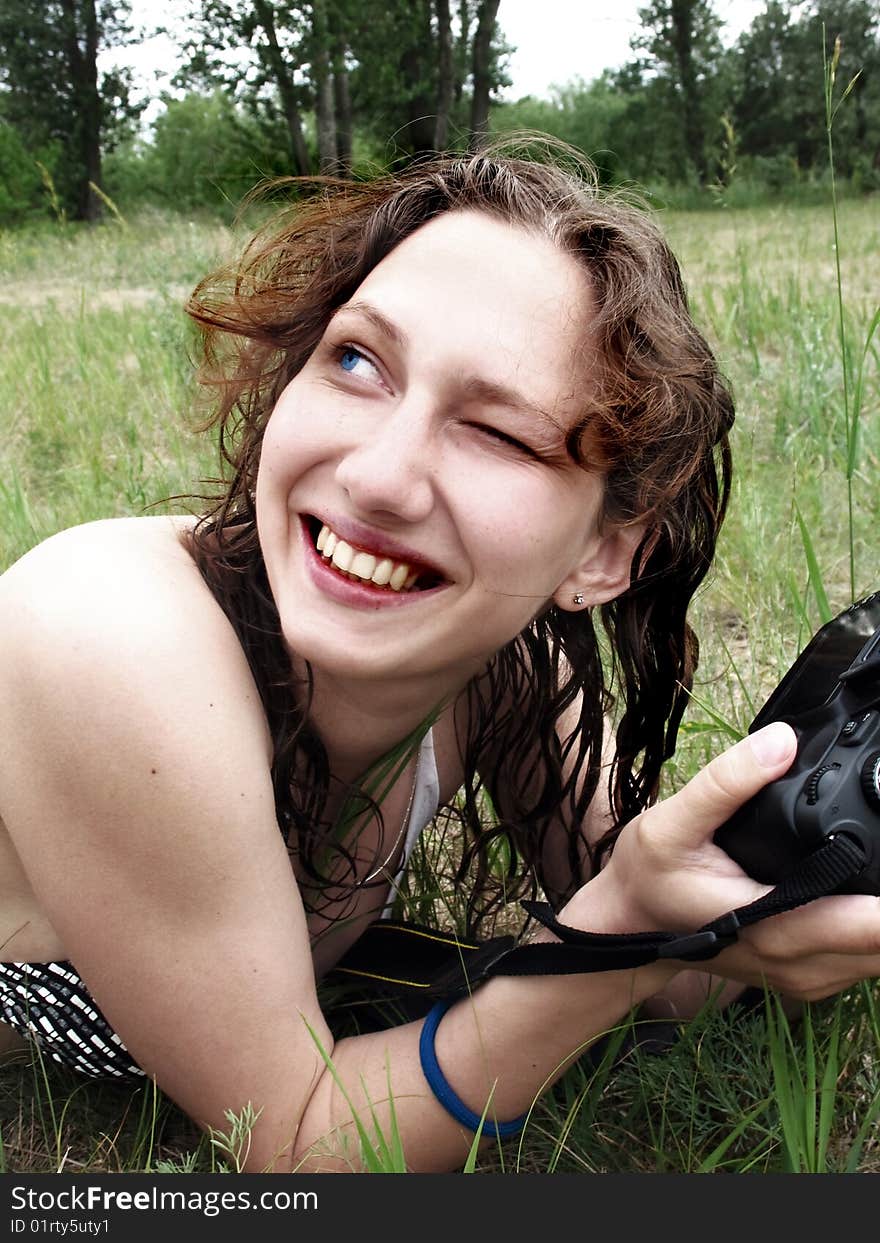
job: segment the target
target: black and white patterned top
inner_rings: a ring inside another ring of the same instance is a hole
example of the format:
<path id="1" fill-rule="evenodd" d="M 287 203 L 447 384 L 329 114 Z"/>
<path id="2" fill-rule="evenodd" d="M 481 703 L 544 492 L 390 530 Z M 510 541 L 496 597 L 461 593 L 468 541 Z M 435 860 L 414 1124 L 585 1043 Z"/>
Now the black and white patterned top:
<path id="1" fill-rule="evenodd" d="M 64 1066 L 93 1077 L 129 1078 L 143 1077 L 144 1072 L 136 1065 L 122 1042 L 109 1025 L 70 962 L 62 961 L 46 963 L 0 963 L 0 1018 L 36 1043 L 42 1053 Z"/>

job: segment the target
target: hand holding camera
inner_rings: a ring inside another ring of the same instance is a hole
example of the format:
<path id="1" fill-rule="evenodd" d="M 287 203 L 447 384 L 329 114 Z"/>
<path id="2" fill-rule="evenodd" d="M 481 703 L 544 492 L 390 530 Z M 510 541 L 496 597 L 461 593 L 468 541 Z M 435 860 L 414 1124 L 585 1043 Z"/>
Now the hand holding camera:
<path id="1" fill-rule="evenodd" d="M 630 927 L 696 927 L 665 945 L 661 934 L 619 938 L 621 942 L 652 941 L 658 958 L 705 961 L 730 948 L 719 975 L 749 983 L 765 983 L 804 1000 L 818 999 L 880 973 L 880 911 L 872 898 L 880 894 L 880 591 L 850 607 L 817 633 L 749 727 L 751 747 L 738 744 L 717 757 L 681 790 L 636 818 L 620 835 L 607 870 Z M 759 925 L 776 915 L 785 915 L 784 931 L 772 918 L 765 928 Z M 726 867 L 713 842 L 738 866 Z M 778 722 L 790 727 L 778 733 L 765 728 Z"/>
<path id="2" fill-rule="evenodd" d="M 865 853 L 861 871 L 842 884 L 838 891 L 880 895 L 880 595 L 879 591 L 850 607 L 818 631 L 750 725 L 750 734 L 777 719 L 792 725 L 798 736 L 798 754 L 788 771 L 740 808 L 716 833 L 715 840 L 753 879 L 774 884 L 791 875 L 796 868 L 827 843 L 843 836 Z"/>

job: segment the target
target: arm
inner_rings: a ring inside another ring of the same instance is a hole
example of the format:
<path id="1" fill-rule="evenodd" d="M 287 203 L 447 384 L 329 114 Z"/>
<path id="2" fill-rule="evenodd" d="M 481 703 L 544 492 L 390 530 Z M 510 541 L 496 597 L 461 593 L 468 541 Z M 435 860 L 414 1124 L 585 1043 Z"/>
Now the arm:
<path id="1" fill-rule="evenodd" d="M 96 1000 L 139 1064 L 201 1126 L 227 1129 L 225 1113 L 251 1104 L 260 1114 L 245 1168 L 347 1168 L 358 1159 L 349 1110 L 315 1045 L 314 1032 L 359 1107 L 368 1094 L 387 1125 L 388 1070 L 406 1156 L 415 1170 L 448 1170 L 461 1165 L 471 1140 L 437 1103 L 422 1079 L 418 1055 L 419 1024 L 334 1043 L 317 1003 L 304 909 L 274 817 L 267 732 L 259 701 L 237 639 L 189 566 L 147 548 L 129 548 L 116 525 L 99 524 L 51 540 L 12 569 L 0 585 L 0 706 L 9 744 L 0 759 L 0 810 L 40 903 Z M 587 1039 L 605 1029 L 676 969 L 667 966 L 587 981 L 574 1001 L 566 981 L 495 981 L 446 1015 L 437 1038 L 438 1057 L 462 1098 L 480 1113 L 496 1079 L 494 1107 L 501 1119 L 521 1113 Z"/>
<path id="2" fill-rule="evenodd" d="M 0 705 L 9 740 L 0 759 L 0 807 L 36 893 L 96 1000 L 142 1067 L 201 1126 L 226 1129 L 225 1111 L 251 1106 L 260 1113 L 244 1168 L 335 1170 L 358 1165 L 349 1108 L 315 1047 L 314 1031 L 360 1110 L 368 1095 L 386 1128 L 389 1079 L 404 1150 L 414 1171 L 447 1171 L 460 1167 L 472 1139 L 443 1111 L 423 1081 L 418 1058 L 419 1023 L 334 1043 L 316 1001 L 305 914 L 274 819 L 265 723 L 236 638 L 192 574 L 148 557 L 117 556 L 97 534 L 61 540 L 16 570 L 0 587 Z M 437 1057 L 462 1100 L 479 1114 L 494 1086 L 493 1109 L 501 1121 L 520 1114 L 586 1043 L 676 976 L 675 963 L 582 978 L 494 979 L 448 1012 L 437 1035 Z M 734 748 L 678 795 L 627 827 L 608 867 L 575 895 L 560 914 L 575 927 L 616 932 L 651 926 L 688 930 L 761 891 L 716 849 L 706 870 L 712 828 L 788 763 L 758 766 Z M 775 945 L 764 924 L 724 955 L 724 973 L 735 978 L 805 976 L 821 947 L 827 958 L 813 982 L 863 971 L 869 923 L 868 913 L 846 929 L 834 908 L 813 927 L 800 911 L 773 921 L 792 930 Z"/>

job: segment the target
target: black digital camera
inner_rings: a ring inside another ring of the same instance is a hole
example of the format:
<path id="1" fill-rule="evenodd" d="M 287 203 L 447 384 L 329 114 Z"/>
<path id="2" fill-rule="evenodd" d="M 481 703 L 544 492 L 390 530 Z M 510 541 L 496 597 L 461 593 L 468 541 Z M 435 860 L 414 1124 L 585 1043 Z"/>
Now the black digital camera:
<path id="1" fill-rule="evenodd" d="M 714 839 L 753 879 L 775 885 L 801 861 L 835 836 L 843 834 L 856 841 L 865 853 L 865 863 L 859 875 L 842 887 L 842 891 L 880 895 L 880 590 L 847 609 L 817 632 L 749 726 L 749 734 L 778 719 L 791 724 L 798 736 L 798 753 L 789 771 L 754 797 L 717 831 Z"/>

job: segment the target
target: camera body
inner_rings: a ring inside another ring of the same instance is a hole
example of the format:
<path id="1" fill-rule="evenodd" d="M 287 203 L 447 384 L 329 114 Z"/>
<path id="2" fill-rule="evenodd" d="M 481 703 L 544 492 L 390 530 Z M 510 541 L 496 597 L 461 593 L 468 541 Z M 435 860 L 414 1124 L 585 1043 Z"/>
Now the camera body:
<path id="1" fill-rule="evenodd" d="M 880 591 L 852 606 L 818 631 L 749 727 L 750 734 L 775 720 L 787 721 L 798 734 L 798 752 L 788 772 L 762 790 L 716 831 L 715 840 L 751 877 L 768 884 L 778 883 L 795 865 L 835 835 L 844 834 L 858 842 L 865 852 L 866 862 L 858 876 L 845 886 L 845 891 L 880 895 L 880 595 Z"/>

